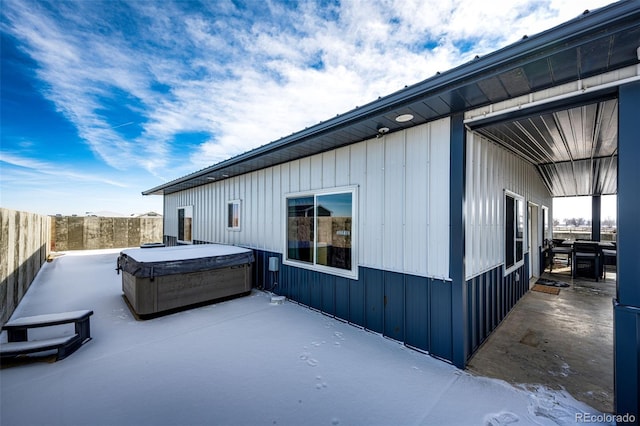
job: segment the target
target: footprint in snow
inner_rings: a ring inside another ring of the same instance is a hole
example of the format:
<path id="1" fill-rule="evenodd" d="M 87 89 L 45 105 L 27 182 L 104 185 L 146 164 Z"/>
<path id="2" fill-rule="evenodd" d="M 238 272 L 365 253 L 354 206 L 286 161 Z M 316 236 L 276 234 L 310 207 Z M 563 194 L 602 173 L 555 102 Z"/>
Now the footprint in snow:
<path id="1" fill-rule="evenodd" d="M 503 412 L 499 413 L 489 414 L 485 419 L 485 426 L 494 426 L 509 425 L 514 423 L 518 423 L 520 419 L 516 414 L 509 412 Z"/>
<path id="2" fill-rule="evenodd" d="M 302 361 L 306 361 L 306 363 L 310 366 L 314 367 L 318 365 L 318 361 L 315 359 L 310 357 L 311 354 L 307 352 L 302 352 L 304 353 L 300 354 L 299 359 Z"/>
<path id="3" fill-rule="evenodd" d="M 316 389 L 320 390 L 324 388 L 327 388 L 327 384 L 326 382 L 322 382 L 322 377 L 320 376 L 316 376 L 317 383 L 315 384 Z"/>

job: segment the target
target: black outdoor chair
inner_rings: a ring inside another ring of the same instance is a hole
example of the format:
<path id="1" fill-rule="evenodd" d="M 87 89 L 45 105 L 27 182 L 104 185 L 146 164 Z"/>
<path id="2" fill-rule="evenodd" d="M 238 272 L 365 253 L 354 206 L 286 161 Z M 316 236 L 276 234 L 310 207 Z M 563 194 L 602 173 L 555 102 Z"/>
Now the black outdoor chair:
<path id="1" fill-rule="evenodd" d="M 585 243 L 577 241 L 573 244 L 572 261 L 573 265 L 572 270 L 572 277 L 581 276 L 586 276 L 594 279 L 598 282 L 601 269 L 600 266 L 600 249 L 598 244 L 590 243 Z"/>
<path id="2" fill-rule="evenodd" d="M 549 264 L 550 272 L 552 272 L 556 256 L 561 255 L 566 257 L 567 262 L 567 266 L 572 266 L 572 248 L 570 244 L 565 244 L 563 239 L 553 239 L 551 247 L 551 258 Z"/>
<path id="3" fill-rule="evenodd" d="M 604 279 L 606 279 L 606 270 L 607 266 L 616 266 L 617 262 L 617 251 L 613 245 L 613 249 L 603 249 L 602 252 L 603 275 Z"/>

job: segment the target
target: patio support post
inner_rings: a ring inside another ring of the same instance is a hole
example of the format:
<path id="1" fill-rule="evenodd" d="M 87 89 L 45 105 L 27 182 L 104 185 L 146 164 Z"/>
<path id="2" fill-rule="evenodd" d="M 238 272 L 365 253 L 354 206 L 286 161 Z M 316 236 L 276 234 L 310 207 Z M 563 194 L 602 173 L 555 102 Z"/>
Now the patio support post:
<path id="1" fill-rule="evenodd" d="M 614 400 L 616 414 L 622 415 L 629 414 L 634 416 L 637 425 L 640 417 L 640 265 L 638 258 L 640 247 L 640 170 L 637 163 L 640 158 L 640 134 L 638 130 L 638 111 L 640 111 L 640 82 L 634 82 L 619 87 L 619 113 L 617 203 L 618 216 L 617 221 L 617 289 L 614 301 Z"/>
<path id="2" fill-rule="evenodd" d="M 601 241 L 601 195 L 592 195 L 592 223 L 591 240 L 596 241 Z"/>
<path id="3" fill-rule="evenodd" d="M 450 247 L 450 277 L 452 281 L 451 299 L 452 343 L 452 360 L 455 366 L 461 369 L 465 368 L 469 353 L 468 340 L 467 295 L 465 277 L 465 220 L 464 216 L 465 178 L 466 132 L 463 121 L 464 117 L 463 112 L 451 116 L 450 151 Z"/>

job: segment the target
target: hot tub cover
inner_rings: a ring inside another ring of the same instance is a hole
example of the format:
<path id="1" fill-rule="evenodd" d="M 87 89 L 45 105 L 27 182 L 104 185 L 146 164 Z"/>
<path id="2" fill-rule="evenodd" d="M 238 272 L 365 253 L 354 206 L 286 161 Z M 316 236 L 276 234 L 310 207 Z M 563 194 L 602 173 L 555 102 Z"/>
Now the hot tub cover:
<path id="1" fill-rule="evenodd" d="M 117 270 L 122 270 L 138 278 L 142 278 L 203 271 L 223 268 L 252 263 L 254 259 L 253 250 L 235 246 L 216 244 L 200 244 L 198 245 L 186 245 L 169 247 L 143 248 L 123 250 L 117 260 Z"/>

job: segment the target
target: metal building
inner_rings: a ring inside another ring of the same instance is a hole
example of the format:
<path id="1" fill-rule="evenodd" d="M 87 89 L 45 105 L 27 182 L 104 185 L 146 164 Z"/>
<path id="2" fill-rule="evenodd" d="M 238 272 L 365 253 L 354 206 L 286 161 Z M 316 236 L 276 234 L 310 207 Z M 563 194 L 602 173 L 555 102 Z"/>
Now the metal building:
<path id="1" fill-rule="evenodd" d="M 529 288 L 529 278 L 541 274 L 541 248 L 551 236 L 553 196 L 593 195 L 594 221 L 599 223 L 599 196 L 618 194 L 618 283 L 614 307 L 616 412 L 639 415 L 640 393 L 640 185 L 640 141 L 637 124 L 640 113 L 640 1 L 629 0 L 586 13 L 573 20 L 292 135 L 142 193 L 164 195 L 164 239 L 167 244 L 214 242 L 253 248 L 256 255 L 255 286 L 270 286 L 269 257 L 279 258 L 279 280 L 276 292 L 320 311 L 397 340 L 463 368 L 471 356 Z"/>

